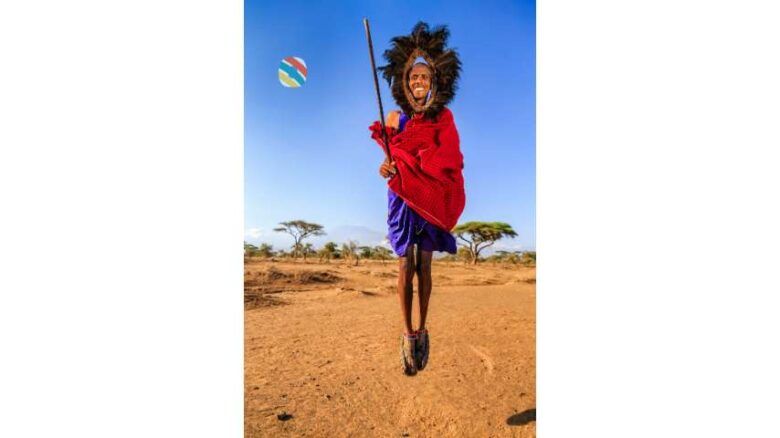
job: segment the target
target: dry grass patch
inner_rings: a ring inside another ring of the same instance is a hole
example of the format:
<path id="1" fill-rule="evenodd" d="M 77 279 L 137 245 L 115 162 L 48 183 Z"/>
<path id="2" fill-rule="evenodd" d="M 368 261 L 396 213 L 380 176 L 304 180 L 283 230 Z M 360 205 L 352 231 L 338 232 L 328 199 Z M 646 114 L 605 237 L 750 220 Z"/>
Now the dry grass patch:
<path id="1" fill-rule="evenodd" d="M 244 296 L 244 300 L 245 310 L 249 310 L 257 308 L 268 307 L 288 304 L 288 303 L 278 298 L 267 295 L 264 295 L 260 293 L 249 292 L 245 292 Z"/>

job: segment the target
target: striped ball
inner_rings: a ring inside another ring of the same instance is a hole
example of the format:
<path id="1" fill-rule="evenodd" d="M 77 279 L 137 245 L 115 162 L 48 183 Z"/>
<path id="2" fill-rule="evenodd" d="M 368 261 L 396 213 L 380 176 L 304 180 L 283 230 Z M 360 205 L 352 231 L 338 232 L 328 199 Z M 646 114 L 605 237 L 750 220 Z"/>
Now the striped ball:
<path id="1" fill-rule="evenodd" d="M 307 68 L 304 60 L 298 57 L 289 56 L 282 60 L 279 66 L 278 73 L 278 77 L 281 84 L 286 87 L 296 88 L 300 87 L 305 83 L 307 74 Z"/>

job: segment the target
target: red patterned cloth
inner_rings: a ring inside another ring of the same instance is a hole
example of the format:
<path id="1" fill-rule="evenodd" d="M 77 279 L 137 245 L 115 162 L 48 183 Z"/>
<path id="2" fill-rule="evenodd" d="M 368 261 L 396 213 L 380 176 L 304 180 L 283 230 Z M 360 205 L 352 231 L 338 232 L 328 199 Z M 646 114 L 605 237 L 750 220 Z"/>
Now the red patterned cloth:
<path id="1" fill-rule="evenodd" d="M 465 206 L 465 193 L 462 173 L 463 159 L 459 146 L 459 138 L 451 111 L 445 107 L 434 121 L 416 114 L 407 124 L 400 134 L 395 128 L 386 127 L 390 146 L 390 154 L 399 173 L 388 181 L 388 186 L 416 212 L 430 223 L 446 231 L 451 231 L 455 226 Z M 369 127 L 372 133 L 371 137 L 384 148 L 380 123 L 377 121 Z"/>

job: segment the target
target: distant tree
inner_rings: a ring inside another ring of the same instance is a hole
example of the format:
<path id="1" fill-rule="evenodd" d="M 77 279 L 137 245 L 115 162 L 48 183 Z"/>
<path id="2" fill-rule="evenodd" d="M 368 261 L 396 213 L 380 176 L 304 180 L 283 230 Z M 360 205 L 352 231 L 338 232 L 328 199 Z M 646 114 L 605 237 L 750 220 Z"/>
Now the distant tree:
<path id="1" fill-rule="evenodd" d="M 477 264 L 480 252 L 486 248 L 491 246 L 497 241 L 505 237 L 515 238 L 517 234 L 509 224 L 501 222 L 481 222 L 471 221 L 457 226 L 451 231 L 461 240 L 466 242 L 471 258 L 472 264 Z"/>
<path id="2" fill-rule="evenodd" d="M 324 235 L 323 226 L 315 223 L 311 223 L 301 220 L 293 220 L 295 221 L 281 222 L 280 227 L 274 228 L 274 231 L 289 233 L 294 239 L 294 243 L 292 247 L 294 256 L 296 258 L 303 253 L 304 247 L 301 242 L 308 237 L 315 236 Z"/>
<path id="3" fill-rule="evenodd" d="M 516 264 L 520 262 L 521 258 L 522 251 L 511 251 L 499 250 L 494 253 L 488 260 L 499 262 Z"/>
<path id="4" fill-rule="evenodd" d="M 508 257 L 510 253 L 509 251 L 501 250 L 497 250 L 489 257 L 485 260 L 491 260 L 496 261 L 505 262 Z"/>
<path id="5" fill-rule="evenodd" d="M 457 251 L 457 252 L 455 256 L 457 259 L 463 261 L 465 265 L 466 264 L 472 261 L 472 256 L 471 252 L 468 247 L 462 246 L 460 246 Z"/>
<path id="6" fill-rule="evenodd" d="M 337 258 L 341 257 L 340 250 L 335 242 L 329 242 L 324 245 L 324 249 L 325 249 L 334 256 L 333 257 L 333 258 Z"/>
<path id="7" fill-rule="evenodd" d="M 346 243 L 342 244 L 341 253 L 345 260 L 354 260 L 354 265 L 358 266 L 360 257 L 358 251 L 358 247 L 359 249 L 358 243 L 350 240 Z"/>
<path id="8" fill-rule="evenodd" d="M 244 242 L 244 254 L 246 257 L 250 257 L 256 255 L 258 250 L 258 247 L 254 245 Z"/>
<path id="9" fill-rule="evenodd" d="M 358 248 L 360 257 L 364 259 L 372 259 L 374 255 L 374 250 L 372 247 L 366 246 L 362 246 Z"/>
<path id="10" fill-rule="evenodd" d="M 332 259 L 339 258 L 339 250 L 337 244 L 333 242 L 327 242 L 317 253 L 320 261 L 328 262 Z"/>
<path id="11" fill-rule="evenodd" d="M 522 263 L 527 266 L 531 266 L 535 267 L 536 265 L 536 251 L 527 251 L 522 253 L 521 260 Z"/>
<path id="12" fill-rule="evenodd" d="M 391 260 L 393 257 L 393 252 L 389 249 L 383 246 L 375 246 L 373 249 L 373 254 L 374 258 L 382 261 L 382 264 L 384 264 L 386 260 Z"/>
<path id="13" fill-rule="evenodd" d="M 316 253 L 311 243 L 305 243 L 301 251 L 303 255 L 304 261 L 306 260 L 308 254 L 309 255 L 315 255 Z"/>
<path id="14" fill-rule="evenodd" d="M 266 243 L 261 243 L 259 248 L 257 250 L 257 255 L 258 255 L 265 258 L 269 258 L 274 256 L 273 246 Z"/>
<path id="15" fill-rule="evenodd" d="M 505 262 L 505 256 L 504 254 L 500 254 L 497 252 L 485 258 L 484 259 L 485 262 L 494 263 L 492 264 Z"/>
<path id="16" fill-rule="evenodd" d="M 452 262 L 456 262 L 460 259 L 459 258 L 456 254 L 448 254 L 439 258 L 440 261 L 445 262 L 451 263 Z"/>

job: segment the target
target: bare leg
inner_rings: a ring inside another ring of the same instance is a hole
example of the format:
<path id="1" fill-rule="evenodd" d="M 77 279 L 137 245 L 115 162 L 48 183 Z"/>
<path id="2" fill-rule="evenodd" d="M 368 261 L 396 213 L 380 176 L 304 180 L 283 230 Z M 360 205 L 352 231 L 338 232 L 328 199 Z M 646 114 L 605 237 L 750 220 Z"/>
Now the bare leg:
<path id="1" fill-rule="evenodd" d="M 413 289 L 414 265 L 415 267 L 413 246 L 410 246 L 405 256 L 399 258 L 399 273 L 397 286 L 400 304 L 407 335 L 413 333 L 412 322 Z"/>
<path id="2" fill-rule="evenodd" d="M 432 289 L 432 276 L 431 272 L 432 262 L 432 252 L 421 250 L 418 245 L 416 264 L 416 268 L 418 280 L 419 309 L 420 311 L 420 323 L 419 330 L 425 329 L 426 317 L 427 317 L 428 305 Z"/>

